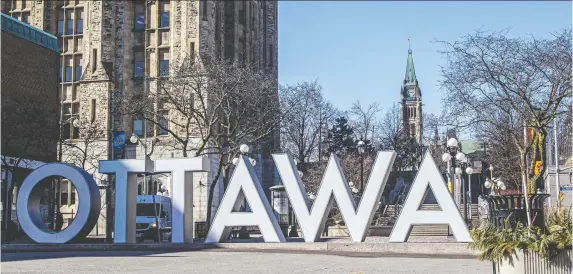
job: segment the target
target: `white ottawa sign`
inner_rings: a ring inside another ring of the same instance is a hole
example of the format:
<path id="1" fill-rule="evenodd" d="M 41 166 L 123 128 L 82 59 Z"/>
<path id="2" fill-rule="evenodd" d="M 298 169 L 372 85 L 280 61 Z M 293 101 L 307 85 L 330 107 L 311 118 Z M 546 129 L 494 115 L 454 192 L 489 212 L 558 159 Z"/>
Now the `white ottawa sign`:
<path id="1" fill-rule="evenodd" d="M 23 183 L 18 196 L 17 212 L 24 231 L 35 241 L 41 243 L 65 243 L 85 237 L 94 226 L 99 215 L 100 197 L 96 184 L 92 177 L 81 169 L 58 163 L 45 165 L 32 172 Z M 357 208 L 336 155 L 331 156 L 315 201 L 311 207 L 304 187 L 291 157 L 285 154 L 273 154 L 274 160 L 306 242 L 314 242 L 318 240 L 335 199 L 347 226 L 353 242 L 365 241 L 366 234 L 383 191 L 396 155 L 395 151 L 378 152 L 362 198 Z M 172 172 L 173 204 L 172 243 L 191 243 L 193 239 L 193 190 L 192 173 L 210 171 L 207 157 L 163 160 L 130 160 L 100 161 L 99 173 L 115 174 L 116 183 L 114 243 L 136 243 L 135 231 L 137 184 L 137 173 Z M 284 242 L 285 238 L 281 231 L 274 213 L 265 196 L 260 183 L 248 158 L 241 157 L 217 211 L 205 240 L 206 244 L 226 241 L 233 226 L 258 226 L 266 242 Z M 403 208 L 390 236 L 390 242 L 405 242 L 413 225 L 426 224 L 448 224 L 458 242 L 472 242 L 468 230 L 431 156 L 427 153 L 409 193 Z M 34 187 L 43 179 L 52 176 L 63 176 L 73 182 L 78 192 L 80 203 L 76 218 L 70 227 L 60 232 L 49 231 L 41 219 L 39 212 L 39 202 L 41 194 Z M 424 211 L 418 210 L 425 197 L 429 185 L 442 211 Z M 246 198 L 252 212 L 237 212 Z"/>

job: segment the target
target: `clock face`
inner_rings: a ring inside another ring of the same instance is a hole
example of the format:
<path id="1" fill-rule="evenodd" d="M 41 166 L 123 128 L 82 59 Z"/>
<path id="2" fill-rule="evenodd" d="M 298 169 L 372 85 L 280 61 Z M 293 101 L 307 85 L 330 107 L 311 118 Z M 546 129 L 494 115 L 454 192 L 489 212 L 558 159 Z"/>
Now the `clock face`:
<path id="1" fill-rule="evenodd" d="M 415 95 L 415 90 L 414 89 L 410 89 L 409 91 L 409 95 L 412 97 L 416 96 Z"/>

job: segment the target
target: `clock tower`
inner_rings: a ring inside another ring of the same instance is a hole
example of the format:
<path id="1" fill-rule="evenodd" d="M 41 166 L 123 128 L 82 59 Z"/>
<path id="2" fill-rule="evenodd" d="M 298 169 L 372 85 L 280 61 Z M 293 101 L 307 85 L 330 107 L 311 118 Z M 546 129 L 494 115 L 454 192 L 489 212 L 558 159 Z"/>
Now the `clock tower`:
<path id="1" fill-rule="evenodd" d="M 422 95 L 415 72 L 413 58 L 411 48 L 408 51 L 407 63 L 405 76 L 401 90 L 401 115 L 402 125 L 409 137 L 413 138 L 418 144 L 422 143 L 423 122 L 422 117 L 422 101 L 421 99 Z"/>

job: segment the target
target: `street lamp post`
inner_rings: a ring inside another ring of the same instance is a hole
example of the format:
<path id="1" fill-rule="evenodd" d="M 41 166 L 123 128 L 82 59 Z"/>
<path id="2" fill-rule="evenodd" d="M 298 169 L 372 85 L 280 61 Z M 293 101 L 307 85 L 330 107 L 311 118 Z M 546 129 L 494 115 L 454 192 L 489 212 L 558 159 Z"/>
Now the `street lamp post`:
<path id="1" fill-rule="evenodd" d="M 252 158 L 249 157 L 250 152 L 250 147 L 246 144 L 242 144 L 239 148 L 240 155 L 244 155 L 248 156 L 251 164 L 253 166 L 257 165 L 256 164 L 256 160 Z M 245 226 L 242 226 L 239 233 L 239 238 L 250 238 L 250 236 Z M 237 166 L 240 160 L 238 157 L 236 157 L 232 159 L 232 165 Z M 246 205 L 244 200 L 243 203 L 243 210 L 246 211 Z"/>
<path id="2" fill-rule="evenodd" d="M 361 182 L 360 185 L 360 192 L 363 193 L 364 189 L 364 181 L 363 176 L 364 170 L 363 166 L 364 162 L 365 146 L 365 145 L 364 141 L 360 140 L 357 145 L 358 152 L 360 156 L 360 178 Z"/>
<path id="3" fill-rule="evenodd" d="M 445 147 L 446 151 L 442 156 L 442 161 L 449 164 L 448 168 L 449 180 L 451 184 L 452 194 L 457 205 L 459 206 L 459 201 L 456 194 L 457 190 L 455 186 L 455 174 L 456 158 L 458 151 L 458 141 L 454 138 L 450 138 L 447 142 Z"/>
<path id="4" fill-rule="evenodd" d="M 133 134 L 130 138 L 130 142 L 136 144 L 141 143 L 144 149 L 145 156 L 145 160 L 149 160 L 151 155 L 153 154 L 153 151 L 155 147 L 155 145 L 158 141 L 158 139 L 153 139 L 151 143 L 151 149 L 149 153 L 147 151 L 148 147 L 146 137 L 146 129 L 144 125 L 145 136 L 144 134 L 145 139 L 143 143 L 140 138 L 137 135 Z M 145 173 L 144 176 L 144 184 L 146 191 L 142 194 L 147 195 L 148 195 L 147 185 L 148 183 L 147 177 L 147 173 Z M 157 224 L 161 224 L 160 223 L 158 218 L 157 209 L 154 205 L 155 221 Z M 160 229 L 157 229 L 157 237 L 159 242 L 163 241 L 162 240 Z M 152 197 L 152 201 L 155 206 L 155 193 L 151 193 Z M 152 175 L 151 173 L 149 180 L 149 182 L 152 182 Z M 146 121 L 143 122 L 146 123 Z M 141 188 L 144 189 L 143 187 Z"/>
<path id="5" fill-rule="evenodd" d="M 471 205 L 472 197 L 471 176 L 473 173 L 473 168 L 471 167 L 467 167 L 466 170 L 466 174 L 468 174 L 468 189 L 469 203 L 465 203 L 467 204 L 465 205 L 469 204 L 469 211 L 470 221 L 472 218 L 472 210 Z"/>
<path id="6" fill-rule="evenodd" d="M 458 151 L 458 141 L 454 138 L 450 138 L 445 145 L 446 152 L 442 154 L 442 161 L 448 164 L 448 170 L 449 184 L 451 184 L 451 193 L 457 206 L 459 211 L 459 205 L 460 207 L 458 196 L 456 192 L 458 191 L 455 185 L 455 179 L 456 175 L 455 174 L 456 158 Z M 453 235 L 450 226 L 448 229 L 448 234 L 449 236 Z"/>

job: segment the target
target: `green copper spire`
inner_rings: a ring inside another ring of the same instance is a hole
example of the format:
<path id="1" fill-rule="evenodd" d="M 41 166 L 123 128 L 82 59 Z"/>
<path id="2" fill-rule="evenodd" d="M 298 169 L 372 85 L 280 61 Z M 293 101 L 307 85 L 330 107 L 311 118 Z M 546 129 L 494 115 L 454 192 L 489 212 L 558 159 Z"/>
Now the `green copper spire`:
<path id="1" fill-rule="evenodd" d="M 413 58 L 411 49 L 409 49 L 408 52 L 407 64 L 405 76 L 405 84 L 411 84 L 415 85 L 417 82 L 414 66 Z"/>

